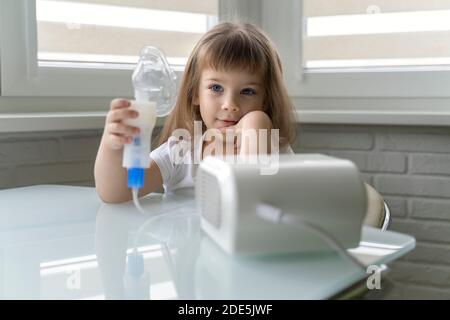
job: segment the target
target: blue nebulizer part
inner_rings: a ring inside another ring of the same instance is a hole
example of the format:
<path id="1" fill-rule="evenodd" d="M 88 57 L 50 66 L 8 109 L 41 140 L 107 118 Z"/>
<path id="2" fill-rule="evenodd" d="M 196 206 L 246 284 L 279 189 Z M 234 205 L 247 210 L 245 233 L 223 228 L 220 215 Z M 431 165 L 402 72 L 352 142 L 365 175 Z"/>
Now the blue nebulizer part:
<path id="1" fill-rule="evenodd" d="M 137 278 L 141 276 L 143 274 L 144 270 L 144 262 L 143 255 L 137 252 L 134 252 L 128 255 L 128 262 L 127 266 L 129 274 Z"/>
<path id="2" fill-rule="evenodd" d="M 148 272 L 145 272 L 144 265 L 144 258 L 142 253 L 134 252 L 129 254 L 127 260 L 127 266 L 126 271 L 123 278 L 124 290 L 125 298 L 133 300 L 146 300 L 150 299 L 150 276 Z"/>
<path id="3" fill-rule="evenodd" d="M 127 172 L 128 176 L 128 179 L 127 184 L 129 188 L 137 188 L 139 189 L 143 187 L 144 183 L 144 169 L 142 168 L 128 168 Z"/>
<path id="4" fill-rule="evenodd" d="M 123 167 L 127 168 L 128 174 L 127 185 L 133 190 L 133 199 L 138 209 L 143 211 L 138 202 L 138 190 L 144 186 L 144 170 L 150 166 L 151 137 L 153 129 L 156 123 L 156 118 L 165 116 L 170 113 L 174 105 L 176 97 L 176 77 L 167 60 L 164 54 L 160 49 L 150 46 L 146 46 L 141 50 L 138 63 L 132 75 L 132 83 L 134 88 L 135 100 L 131 101 L 130 109 L 137 111 L 139 115 L 137 118 L 127 119 L 125 124 L 140 128 L 139 133 L 133 137 L 132 142 L 124 145 L 123 162 Z"/>

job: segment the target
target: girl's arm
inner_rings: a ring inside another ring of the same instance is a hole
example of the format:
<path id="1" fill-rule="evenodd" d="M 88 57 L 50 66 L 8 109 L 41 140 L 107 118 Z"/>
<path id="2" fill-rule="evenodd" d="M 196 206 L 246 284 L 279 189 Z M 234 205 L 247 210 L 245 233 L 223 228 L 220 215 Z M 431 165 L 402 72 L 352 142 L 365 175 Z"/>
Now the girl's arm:
<path id="1" fill-rule="evenodd" d="M 241 156 L 256 154 L 271 154 L 271 136 L 272 122 L 268 115 L 262 111 L 253 111 L 246 114 L 239 122 L 237 126 L 241 132 L 239 140 L 238 138 L 238 149 Z"/>
<path id="2" fill-rule="evenodd" d="M 110 110 L 107 115 L 105 127 L 95 162 L 94 173 L 96 190 L 101 199 L 105 202 L 110 203 L 118 203 L 132 200 L 131 190 L 127 186 L 127 170 L 122 167 L 123 148 L 124 144 L 132 142 L 132 137 L 136 132 L 137 128 L 131 126 L 125 125 L 123 121 L 137 116 L 137 112 L 128 108 L 130 104 L 127 100 L 121 99 L 116 99 L 111 102 Z M 141 196 L 159 189 L 162 185 L 162 179 L 160 171 L 155 162 L 151 160 L 150 167 L 145 170 L 145 184 L 138 194 Z"/>

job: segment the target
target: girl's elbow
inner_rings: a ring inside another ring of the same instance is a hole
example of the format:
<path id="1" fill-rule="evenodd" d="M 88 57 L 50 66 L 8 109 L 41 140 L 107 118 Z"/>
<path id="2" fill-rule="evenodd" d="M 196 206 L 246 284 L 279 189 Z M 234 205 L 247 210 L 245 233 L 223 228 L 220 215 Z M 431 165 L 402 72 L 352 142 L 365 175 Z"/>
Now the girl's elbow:
<path id="1" fill-rule="evenodd" d="M 127 197 L 122 195 L 113 195 L 107 192 L 102 192 L 101 190 L 97 189 L 97 193 L 102 202 L 106 203 L 107 204 L 117 204 L 126 202 L 131 200 L 131 197 Z"/>
<path id="2" fill-rule="evenodd" d="M 250 112 L 243 117 L 242 120 L 243 121 L 242 125 L 244 128 L 265 129 L 269 129 L 272 127 L 272 123 L 270 118 L 265 112 L 258 110 Z"/>

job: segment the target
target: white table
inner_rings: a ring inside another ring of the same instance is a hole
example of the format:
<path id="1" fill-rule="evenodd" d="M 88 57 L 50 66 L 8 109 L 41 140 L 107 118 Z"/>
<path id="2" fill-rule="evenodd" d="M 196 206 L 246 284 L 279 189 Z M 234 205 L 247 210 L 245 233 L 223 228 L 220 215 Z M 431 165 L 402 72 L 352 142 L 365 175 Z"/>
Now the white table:
<path id="1" fill-rule="evenodd" d="M 131 253 L 135 240 L 145 262 L 145 274 L 149 276 L 150 285 L 144 286 L 152 299 L 325 299 L 336 295 L 369 275 L 334 253 L 310 253 L 254 257 L 233 257 L 226 254 L 201 231 L 199 217 L 196 212 L 193 189 L 185 189 L 172 196 L 153 194 L 142 199 L 142 204 L 148 214 L 139 213 L 132 203 L 114 205 L 101 203 L 93 188 L 46 185 L 41 185 L 0 191 L 0 299 L 102 299 L 106 298 L 123 299 L 130 291 L 124 289 L 124 281 L 129 284 L 130 277 L 126 277 L 127 253 Z M 415 248 L 415 239 L 407 235 L 364 227 L 360 247 L 349 251 L 366 264 L 387 264 Z"/>

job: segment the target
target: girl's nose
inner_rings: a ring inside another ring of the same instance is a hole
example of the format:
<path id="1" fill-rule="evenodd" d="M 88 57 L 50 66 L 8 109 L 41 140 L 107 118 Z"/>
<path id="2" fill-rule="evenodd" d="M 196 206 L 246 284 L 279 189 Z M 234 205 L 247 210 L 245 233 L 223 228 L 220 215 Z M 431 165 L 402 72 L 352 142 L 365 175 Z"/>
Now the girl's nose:
<path id="1" fill-rule="evenodd" d="M 222 110 L 225 110 L 231 112 L 235 112 L 239 111 L 239 109 L 238 104 L 232 99 L 230 99 L 226 101 L 225 102 L 222 106 Z"/>

